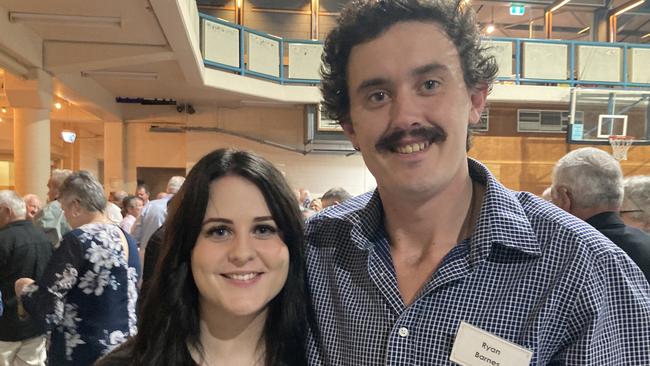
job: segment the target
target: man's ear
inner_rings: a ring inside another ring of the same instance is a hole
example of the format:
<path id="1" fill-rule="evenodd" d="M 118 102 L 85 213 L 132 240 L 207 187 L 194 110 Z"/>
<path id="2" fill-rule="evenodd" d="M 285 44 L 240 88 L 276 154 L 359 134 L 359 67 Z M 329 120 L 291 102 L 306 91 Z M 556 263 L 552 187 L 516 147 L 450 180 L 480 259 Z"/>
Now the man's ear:
<path id="1" fill-rule="evenodd" d="M 0 206 L 0 226 L 3 226 L 11 221 L 12 214 L 11 210 L 7 207 L 6 206 L 2 206 L 1 208 Z"/>
<path id="2" fill-rule="evenodd" d="M 567 188 L 563 186 L 558 186 L 560 187 L 555 188 L 553 194 L 553 203 L 567 212 L 572 213 L 572 196 L 571 192 Z"/>
<path id="3" fill-rule="evenodd" d="M 359 147 L 355 131 L 354 130 L 352 123 L 349 121 L 345 121 L 340 124 L 347 138 L 351 141 L 352 145 L 356 148 Z"/>
<path id="4" fill-rule="evenodd" d="M 477 124 L 480 120 L 481 115 L 486 105 L 488 90 L 489 89 L 487 84 L 481 84 L 470 91 L 470 97 L 471 105 L 469 113 L 469 125 Z"/>

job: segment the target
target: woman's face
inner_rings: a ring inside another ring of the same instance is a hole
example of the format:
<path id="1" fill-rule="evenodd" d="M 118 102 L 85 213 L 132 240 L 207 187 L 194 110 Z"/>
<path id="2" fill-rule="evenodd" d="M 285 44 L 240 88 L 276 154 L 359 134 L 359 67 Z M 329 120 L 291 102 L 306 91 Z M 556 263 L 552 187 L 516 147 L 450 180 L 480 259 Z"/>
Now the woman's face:
<path id="1" fill-rule="evenodd" d="M 64 212 L 65 219 L 70 226 L 73 229 L 83 225 L 86 222 L 82 222 L 81 207 L 77 198 L 71 197 L 60 197 L 59 202 Z"/>
<path id="2" fill-rule="evenodd" d="M 264 311 L 267 305 L 280 291 L 286 282 L 289 266 L 289 251 L 279 234 L 277 226 L 261 192 L 254 184 L 238 176 L 227 176 L 216 180 L 210 184 L 210 195 L 201 231 L 192 252 L 191 265 L 193 277 L 199 292 L 199 305 L 203 311 L 217 312 L 221 315 L 230 316 L 255 316 Z"/>

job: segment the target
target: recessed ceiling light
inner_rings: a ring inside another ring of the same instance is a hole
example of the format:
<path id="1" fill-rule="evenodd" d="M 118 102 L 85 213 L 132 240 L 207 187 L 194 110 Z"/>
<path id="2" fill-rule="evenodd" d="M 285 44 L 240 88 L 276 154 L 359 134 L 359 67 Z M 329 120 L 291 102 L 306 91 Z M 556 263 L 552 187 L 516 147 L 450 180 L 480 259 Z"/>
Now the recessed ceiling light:
<path id="1" fill-rule="evenodd" d="M 158 79 L 158 73 L 154 72 L 141 72 L 113 71 L 89 70 L 87 71 L 82 71 L 81 74 L 84 77 L 110 77 L 123 79 L 144 80 L 154 80 Z"/>
<path id="2" fill-rule="evenodd" d="M 103 27 L 122 27 L 122 20 L 120 17 L 104 16 L 85 16 L 73 15 L 51 14 L 38 13 L 16 12 L 9 12 L 9 22 L 30 22 L 41 22 L 56 23 L 61 25 L 70 26 Z"/>

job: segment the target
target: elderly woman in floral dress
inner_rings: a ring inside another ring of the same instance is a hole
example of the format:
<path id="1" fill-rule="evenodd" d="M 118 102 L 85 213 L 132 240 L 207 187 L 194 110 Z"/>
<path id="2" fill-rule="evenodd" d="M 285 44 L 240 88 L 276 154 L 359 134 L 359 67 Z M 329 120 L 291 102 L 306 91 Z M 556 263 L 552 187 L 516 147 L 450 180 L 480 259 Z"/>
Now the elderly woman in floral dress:
<path id="1" fill-rule="evenodd" d="M 59 247 L 55 250 L 42 278 L 36 280 L 23 278 L 16 281 L 16 291 L 28 315 L 48 323 L 52 330 L 48 353 L 48 364 L 57 366 L 68 365 L 91 365 L 101 356 L 114 348 L 136 333 L 136 320 L 137 284 L 140 267 L 137 247 L 133 239 L 117 226 L 108 222 L 103 214 L 106 204 L 102 187 L 90 173 L 81 170 L 67 178 L 60 190 L 59 198 L 66 218 L 73 230 L 63 237 Z"/>

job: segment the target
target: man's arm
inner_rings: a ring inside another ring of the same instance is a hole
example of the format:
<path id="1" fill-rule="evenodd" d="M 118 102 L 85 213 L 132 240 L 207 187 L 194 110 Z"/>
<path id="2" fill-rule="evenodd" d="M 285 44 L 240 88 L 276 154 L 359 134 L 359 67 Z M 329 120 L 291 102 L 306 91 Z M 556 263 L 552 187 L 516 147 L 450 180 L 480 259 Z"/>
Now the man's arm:
<path id="1" fill-rule="evenodd" d="M 568 321 L 567 347 L 553 358 L 556 362 L 569 365 L 650 365 L 650 286 L 637 266 L 623 252 L 609 253 L 600 256 L 591 270 L 589 280 L 585 282 L 571 317 Z"/>

